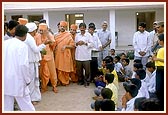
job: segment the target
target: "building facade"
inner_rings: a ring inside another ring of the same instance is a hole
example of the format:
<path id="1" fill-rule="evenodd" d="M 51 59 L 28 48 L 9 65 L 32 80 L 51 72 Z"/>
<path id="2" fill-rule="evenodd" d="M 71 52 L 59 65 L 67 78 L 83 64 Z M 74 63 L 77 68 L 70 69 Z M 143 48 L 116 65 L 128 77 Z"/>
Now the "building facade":
<path id="1" fill-rule="evenodd" d="M 161 21 L 165 20 L 165 4 L 167 3 L 161 2 L 156 2 L 158 3 L 150 2 L 137 2 L 139 3 L 133 2 L 126 2 L 128 3 L 120 2 L 108 2 L 103 3 L 95 2 L 88 2 L 90 3 L 85 2 L 81 2 L 77 3 L 73 2 L 62 2 L 64 3 L 57 2 L 49 3 L 45 2 L 45 3 L 28 2 L 12 3 L 8 2 L 4 2 L 2 3 L 3 7 L 3 14 L 7 22 L 13 18 L 21 17 L 26 18 L 30 21 L 35 21 L 37 17 L 37 19 L 41 18 L 46 19 L 47 23 L 54 33 L 58 32 L 57 31 L 57 25 L 59 21 L 64 20 L 68 21 L 70 26 L 71 23 L 74 23 L 79 24 L 80 22 L 84 22 L 88 25 L 90 22 L 94 22 L 96 25 L 97 30 L 101 29 L 101 25 L 103 21 L 107 21 L 109 23 L 108 30 L 110 30 L 112 34 L 112 42 L 110 46 L 110 48 L 115 48 L 119 46 L 127 46 L 132 45 L 132 41 L 134 32 L 138 30 L 137 29 L 138 22 L 142 21 L 147 23 L 147 30 L 150 31 L 152 30 L 152 25 L 154 21 Z"/>

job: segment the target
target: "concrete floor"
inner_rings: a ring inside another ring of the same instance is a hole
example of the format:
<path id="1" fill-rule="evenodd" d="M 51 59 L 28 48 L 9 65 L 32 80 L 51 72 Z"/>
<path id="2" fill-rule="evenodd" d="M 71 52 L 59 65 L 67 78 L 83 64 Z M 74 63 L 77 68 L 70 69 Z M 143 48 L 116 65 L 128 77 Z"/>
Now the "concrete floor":
<path id="1" fill-rule="evenodd" d="M 68 86 L 58 86 L 58 88 L 59 92 L 55 94 L 55 93 L 52 92 L 52 88 L 50 87 L 48 87 L 48 91 L 42 94 L 42 98 L 41 102 L 39 102 L 36 106 L 35 104 L 36 111 L 52 111 L 56 112 L 67 111 L 93 111 L 90 107 L 90 103 L 94 101 L 92 98 L 94 96 L 95 96 L 94 92 L 95 86 L 92 82 L 86 89 L 83 85 L 81 86 L 80 86 L 75 83 L 72 83 Z M 121 98 L 122 96 L 125 92 L 122 86 L 122 83 L 119 83 L 119 87 L 120 87 L 119 91 L 119 95 L 118 106 L 121 106 Z"/>
<path id="2" fill-rule="evenodd" d="M 88 112 L 93 111 L 90 107 L 91 102 L 95 101 L 91 98 L 96 95 L 94 93 L 95 86 L 92 82 L 86 89 L 83 85 L 81 86 L 76 84 L 78 83 L 70 83 L 70 85 L 66 86 L 58 86 L 58 93 L 54 93 L 52 90 L 52 87 L 48 87 L 48 91 L 42 94 L 42 100 L 36 105 L 35 106 L 36 111 L 55 112 L 53 113 L 62 112 L 66 112 L 70 111 L 75 112 L 80 111 L 84 112 Z M 122 82 L 119 82 L 119 87 L 118 102 L 118 106 L 121 107 L 121 99 L 122 97 L 125 93 L 125 91 L 123 87 Z M 130 62 L 130 67 L 132 67 L 133 61 L 132 59 Z"/>

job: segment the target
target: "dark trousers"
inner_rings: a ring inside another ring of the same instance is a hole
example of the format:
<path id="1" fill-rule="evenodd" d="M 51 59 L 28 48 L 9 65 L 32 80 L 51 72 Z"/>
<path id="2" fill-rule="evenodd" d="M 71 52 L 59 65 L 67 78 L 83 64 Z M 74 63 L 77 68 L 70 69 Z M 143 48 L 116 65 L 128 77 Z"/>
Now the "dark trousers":
<path id="1" fill-rule="evenodd" d="M 90 83 L 90 61 L 76 61 L 77 70 L 78 82 L 83 82 L 85 84 Z M 84 71 L 85 69 L 85 73 Z"/>
<path id="2" fill-rule="evenodd" d="M 91 73 L 91 80 L 92 82 L 97 75 L 98 69 L 98 61 L 97 57 L 92 57 L 92 59 L 90 63 Z"/>
<path id="3" fill-rule="evenodd" d="M 156 94 L 158 98 L 160 101 L 161 106 L 160 106 L 163 111 L 164 109 L 164 66 L 157 66 L 156 75 Z"/>
<path id="4" fill-rule="evenodd" d="M 157 97 L 156 93 L 153 93 L 149 92 L 150 99 L 151 98 L 157 98 Z"/>

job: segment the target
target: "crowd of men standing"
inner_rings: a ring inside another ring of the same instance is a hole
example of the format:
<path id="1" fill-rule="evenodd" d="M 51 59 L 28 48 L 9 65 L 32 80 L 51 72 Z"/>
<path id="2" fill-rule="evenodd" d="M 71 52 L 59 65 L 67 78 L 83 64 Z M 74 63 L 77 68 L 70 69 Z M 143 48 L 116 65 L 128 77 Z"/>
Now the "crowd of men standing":
<path id="1" fill-rule="evenodd" d="M 41 101 L 41 94 L 48 90 L 47 86 L 50 80 L 53 92 L 55 93 L 59 92 L 57 86 L 61 85 L 65 86 L 69 85 L 71 81 L 85 87 L 89 86 L 94 79 L 97 75 L 98 69 L 102 66 L 102 62 L 105 57 L 109 55 L 109 44 L 114 41 L 111 41 L 111 33 L 107 30 L 108 24 L 105 20 L 102 24 L 102 29 L 96 32 L 95 31 L 96 27 L 94 23 L 90 23 L 88 26 L 88 32 L 86 31 L 87 27 L 86 23 L 80 23 L 79 28 L 80 32 L 77 33 L 78 26 L 73 23 L 70 27 L 70 33 L 67 29 L 68 22 L 64 21 L 61 21 L 57 24 L 58 32 L 54 34 L 46 23 L 46 20 L 43 19 L 39 21 L 39 23 L 30 22 L 26 19 L 20 18 L 16 21 L 12 20 L 8 22 L 7 31 L 5 31 L 4 38 L 5 42 L 4 43 L 4 111 L 10 111 L 14 110 L 14 102 L 18 102 L 17 103 L 22 111 L 35 111 L 34 105 Z M 134 34 L 133 40 L 133 44 L 135 51 L 135 59 L 139 59 L 142 63 L 145 70 L 149 57 L 151 56 L 153 61 L 156 61 L 157 72 L 156 73 L 156 90 L 159 98 L 163 105 L 164 101 L 164 48 L 162 47 L 159 50 L 157 54 L 155 54 L 157 48 L 159 47 L 154 44 L 158 44 L 164 46 L 164 44 L 159 41 L 165 41 L 156 39 L 157 42 L 154 41 L 154 36 L 163 35 L 163 31 L 159 30 L 160 27 L 164 28 L 164 22 L 158 23 L 157 21 L 156 25 L 155 32 L 151 33 L 145 32 L 146 24 L 141 22 L 139 26 L 139 31 Z"/>

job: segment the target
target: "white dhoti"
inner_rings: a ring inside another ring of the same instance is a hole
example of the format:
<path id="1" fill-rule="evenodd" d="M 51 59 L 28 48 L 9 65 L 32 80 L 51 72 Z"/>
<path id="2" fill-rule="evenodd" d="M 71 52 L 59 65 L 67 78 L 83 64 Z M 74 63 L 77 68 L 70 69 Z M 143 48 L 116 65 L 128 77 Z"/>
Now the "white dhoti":
<path id="1" fill-rule="evenodd" d="M 39 71 L 38 67 L 39 63 L 37 62 L 33 63 L 29 63 L 29 68 L 31 76 L 33 76 L 33 78 L 30 84 L 29 83 L 29 87 L 30 93 L 31 101 L 41 101 L 41 94 L 39 86 L 40 86 L 39 79 L 39 73 L 38 69 Z"/>
<path id="2" fill-rule="evenodd" d="M 23 111 L 35 111 L 35 109 L 32 103 L 31 102 L 30 95 L 26 95 L 22 97 L 17 97 L 5 95 L 4 98 L 4 111 L 14 111 L 14 98 L 18 104 L 18 105 L 22 112 Z"/>

